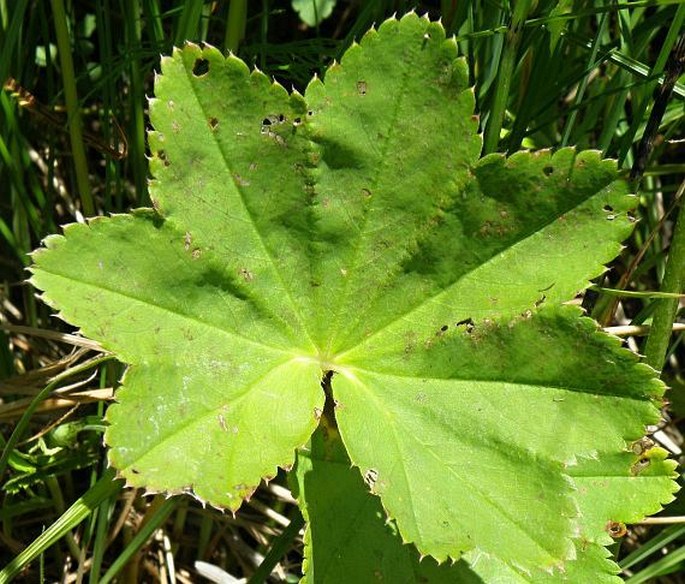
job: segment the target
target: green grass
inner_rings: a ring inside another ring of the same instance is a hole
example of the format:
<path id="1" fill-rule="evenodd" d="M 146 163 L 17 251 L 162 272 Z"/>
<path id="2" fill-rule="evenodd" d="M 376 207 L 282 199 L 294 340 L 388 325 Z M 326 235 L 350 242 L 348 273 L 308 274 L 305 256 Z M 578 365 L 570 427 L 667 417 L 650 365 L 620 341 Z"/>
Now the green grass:
<path id="1" fill-rule="evenodd" d="M 300 518 L 281 475 L 234 517 L 200 506 L 188 498 L 165 499 L 127 488 L 109 479 L 100 421 L 123 369 L 95 346 L 73 337 L 24 282 L 30 251 L 61 225 L 92 215 L 119 212 L 147 204 L 146 110 L 160 56 L 186 41 L 207 42 L 235 53 L 287 86 L 300 90 L 373 24 L 413 8 L 442 20 L 468 59 L 487 151 L 513 152 L 521 148 L 557 148 L 568 144 L 597 149 L 618 160 L 627 177 L 635 164 L 655 101 L 685 20 L 685 5 L 677 2 L 610 0 L 563 2 L 514 2 L 485 0 L 414 3 L 400 1 L 338 2 L 333 16 L 314 29 L 302 26 L 288 1 L 232 2 L 117 0 L 92 2 L 0 0 L 0 82 L 13 78 L 36 98 L 25 108 L 22 97 L 8 90 L 0 92 L 0 473 L 0 566 L 26 583 L 59 579 L 63 568 L 83 581 L 172 581 L 196 581 L 195 561 L 211 562 L 237 577 L 263 579 L 262 557 L 283 578 L 298 578 L 302 552 L 297 527 Z M 677 300 L 646 294 L 615 295 L 602 289 L 672 293 L 685 291 L 685 226 L 678 222 L 684 167 L 683 159 L 685 79 L 681 71 L 652 139 L 652 147 L 635 188 L 640 197 L 639 224 L 621 257 L 581 302 L 603 325 L 655 323 L 648 335 L 627 338 L 674 388 L 663 430 L 678 448 L 683 446 L 683 333 L 671 334 L 672 323 L 679 318 Z M 633 526 L 615 550 L 629 582 L 685 582 L 685 531 L 680 523 Z M 660 514 L 665 518 L 685 515 L 685 494 Z M 416 112 L 417 123 L 431 112 Z"/>

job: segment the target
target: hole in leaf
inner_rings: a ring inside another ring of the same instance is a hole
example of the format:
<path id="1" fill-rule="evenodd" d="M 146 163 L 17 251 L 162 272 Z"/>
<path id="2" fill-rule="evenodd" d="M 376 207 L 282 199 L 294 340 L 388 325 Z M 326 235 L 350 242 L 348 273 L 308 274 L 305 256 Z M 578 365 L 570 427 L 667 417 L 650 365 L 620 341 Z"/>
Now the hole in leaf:
<path id="1" fill-rule="evenodd" d="M 443 325 L 440 329 L 441 332 L 446 332 L 448 329 L 449 328 L 447 324 Z"/>
<path id="2" fill-rule="evenodd" d="M 159 150 L 156 154 L 157 156 L 162 162 L 165 167 L 167 167 L 170 165 L 170 161 L 169 161 L 165 151 L 163 150 Z"/>
<path id="3" fill-rule="evenodd" d="M 217 127 L 219 123 L 219 120 L 215 117 L 210 117 L 208 121 L 209 126 L 211 130 L 215 130 Z"/>
<path id="4" fill-rule="evenodd" d="M 632 475 L 637 475 L 639 474 L 650 465 L 650 459 L 646 457 L 642 457 L 636 462 L 631 466 L 630 471 Z"/>
<path id="5" fill-rule="evenodd" d="M 534 304 L 536 308 L 541 306 L 546 300 L 546 296 L 543 294 Z"/>
<path id="6" fill-rule="evenodd" d="M 471 333 L 475 327 L 475 325 L 472 319 L 473 318 L 468 317 L 468 318 L 462 320 L 458 322 L 457 322 L 455 326 L 458 327 L 463 326 L 465 329 L 467 333 Z"/>
<path id="7" fill-rule="evenodd" d="M 302 119 L 299 117 L 297 117 L 293 119 L 293 126 L 295 126 L 296 127 L 301 125 L 302 123 Z"/>
<path id="8" fill-rule="evenodd" d="M 262 121 L 262 126 L 265 127 L 284 123 L 287 119 L 285 115 L 281 113 L 282 114 L 276 114 L 265 117 Z"/>
<path id="9" fill-rule="evenodd" d="M 204 75 L 208 73 L 209 69 L 209 61 L 206 59 L 196 59 L 193 66 L 192 72 L 194 76 L 199 77 Z"/>
<path id="10" fill-rule="evenodd" d="M 364 475 L 364 481 L 370 489 L 373 489 L 377 481 L 378 475 L 378 471 L 374 469 L 369 469 Z"/>
<path id="11" fill-rule="evenodd" d="M 608 521 L 605 527 L 605 531 L 613 538 L 619 538 L 625 536 L 627 533 L 627 529 L 624 523 L 612 521 Z"/>
<path id="12" fill-rule="evenodd" d="M 612 212 L 614 210 L 612 206 L 608 204 L 603 206 L 603 210 L 608 212 Z"/>
<path id="13" fill-rule="evenodd" d="M 543 171 L 546 176 L 549 176 L 553 174 L 554 170 L 555 169 L 551 166 L 547 166 L 543 168 Z"/>

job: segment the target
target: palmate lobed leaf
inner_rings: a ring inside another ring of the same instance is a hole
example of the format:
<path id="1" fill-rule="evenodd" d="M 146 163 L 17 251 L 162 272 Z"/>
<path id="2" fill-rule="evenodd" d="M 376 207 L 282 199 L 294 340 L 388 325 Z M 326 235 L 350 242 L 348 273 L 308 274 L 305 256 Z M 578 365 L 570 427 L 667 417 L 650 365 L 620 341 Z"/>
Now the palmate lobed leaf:
<path id="1" fill-rule="evenodd" d="M 336 421 L 348 455 L 398 526 L 400 537 L 441 561 L 464 553 L 484 571 L 506 569 L 522 578 L 556 569 L 607 571 L 602 549 L 607 521 L 633 520 L 670 499 L 673 466 L 656 463 L 640 488 L 616 461 L 657 417 L 662 387 L 651 371 L 572 307 L 561 307 L 613 258 L 631 229 L 634 200 L 616 177 L 616 166 L 593 152 L 559 151 L 478 157 L 481 145 L 466 68 L 441 26 L 411 14 L 371 31 L 302 96 L 283 89 L 232 56 L 191 45 L 164 59 L 150 110 L 154 209 L 66 227 L 64 236 L 51 236 L 34 256 L 33 281 L 62 315 L 130 364 L 116 403 L 108 412 L 109 460 L 132 485 L 174 492 L 186 491 L 214 505 L 236 509 L 264 478 L 293 463 L 295 449 L 307 443 L 324 408 L 323 376 L 330 371 Z M 632 508 L 603 505 L 588 494 L 609 481 L 620 493 L 637 493 Z M 314 504 L 308 516 L 311 526 L 320 520 Z"/>

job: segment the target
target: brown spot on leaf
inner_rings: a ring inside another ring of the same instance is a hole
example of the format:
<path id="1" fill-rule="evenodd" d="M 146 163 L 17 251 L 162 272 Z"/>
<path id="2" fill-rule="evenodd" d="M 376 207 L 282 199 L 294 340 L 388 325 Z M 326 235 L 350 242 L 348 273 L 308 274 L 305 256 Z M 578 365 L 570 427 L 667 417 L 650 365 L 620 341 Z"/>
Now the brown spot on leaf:
<path id="1" fill-rule="evenodd" d="M 621 538 L 627 534 L 627 529 L 625 524 L 621 522 L 608 521 L 605 527 L 605 531 L 613 538 Z"/>
<path id="2" fill-rule="evenodd" d="M 219 122 L 219 120 L 215 117 L 210 117 L 208 121 L 209 128 L 213 131 L 215 131 L 218 126 Z"/>
<path id="3" fill-rule="evenodd" d="M 246 268 L 242 267 L 244 268 L 240 268 L 239 273 L 241 276 L 246 282 L 250 282 L 254 280 L 254 274 Z"/>
<path id="4" fill-rule="evenodd" d="M 245 187 L 250 186 L 250 181 L 244 178 L 239 174 L 234 172 L 233 177 L 235 182 L 238 186 Z"/>
<path id="5" fill-rule="evenodd" d="M 647 457 L 642 457 L 636 461 L 630 468 L 630 473 L 634 476 L 638 475 L 650 465 L 650 459 Z"/>
<path id="6" fill-rule="evenodd" d="M 631 444 L 630 448 L 633 453 L 639 456 L 643 454 L 655 446 L 655 442 L 649 437 L 645 436 L 636 441 Z"/>
<path id="7" fill-rule="evenodd" d="M 361 80 L 357 82 L 357 91 L 360 96 L 365 96 L 367 93 L 367 85 L 366 81 Z"/>

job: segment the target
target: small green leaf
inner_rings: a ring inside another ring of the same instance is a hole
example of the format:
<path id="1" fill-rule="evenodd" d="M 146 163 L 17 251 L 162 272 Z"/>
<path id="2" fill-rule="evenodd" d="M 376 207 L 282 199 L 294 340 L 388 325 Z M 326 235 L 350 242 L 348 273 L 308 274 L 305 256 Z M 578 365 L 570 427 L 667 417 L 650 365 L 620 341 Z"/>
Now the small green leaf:
<path id="1" fill-rule="evenodd" d="M 314 27 L 330 16 L 336 4 L 336 0 L 292 0 L 292 8 L 296 11 L 303 22 L 309 26 Z"/>
<path id="2" fill-rule="evenodd" d="M 569 19 L 564 17 L 573 12 L 574 0 L 558 0 L 549 15 L 550 19 L 546 26 L 550 34 L 550 52 L 554 52 L 559 41 L 566 28 Z"/>

